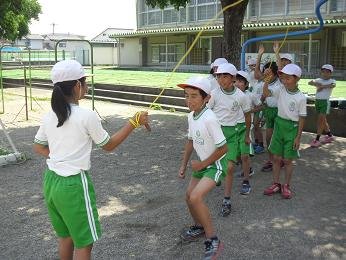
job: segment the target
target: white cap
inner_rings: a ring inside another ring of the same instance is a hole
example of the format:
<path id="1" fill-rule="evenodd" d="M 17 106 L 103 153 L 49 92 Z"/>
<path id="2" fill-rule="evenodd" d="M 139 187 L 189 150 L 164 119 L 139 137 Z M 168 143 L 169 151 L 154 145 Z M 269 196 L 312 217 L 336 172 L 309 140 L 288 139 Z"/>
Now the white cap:
<path id="1" fill-rule="evenodd" d="M 279 70 L 279 73 L 283 73 L 289 75 L 294 75 L 300 78 L 302 73 L 302 71 L 300 67 L 298 65 L 294 64 L 290 63 L 292 64 L 288 64 L 281 70 Z"/>
<path id="2" fill-rule="evenodd" d="M 225 63 L 220 65 L 215 73 L 215 74 L 219 74 L 226 73 L 233 75 L 234 77 L 237 73 L 238 72 L 236 68 L 233 64 L 229 63 Z"/>
<path id="3" fill-rule="evenodd" d="M 321 69 L 326 69 L 331 71 L 332 73 L 333 71 L 333 66 L 329 64 L 326 64 L 322 66 Z"/>
<path id="4" fill-rule="evenodd" d="M 290 61 L 291 62 L 293 62 L 293 57 L 289 54 L 280 54 L 280 59 L 286 59 Z"/>
<path id="5" fill-rule="evenodd" d="M 255 58 L 251 58 L 247 61 L 247 65 L 256 65 L 257 61 Z"/>
<path id="6" fill-rule="evenodd" d="M 51 71 L 51 79 L 53 83 L 54 84 L 58 82 L 62 82 L 66 81 L 77 80 L 83 77 L 89 76 L 85 73 L 84 69 L 80 63 L 74 60 L 64 60 L 56 63 L 53 67 Z"/>
<path id="7" fill-rule="evenodd" d="M 238 70 L 237 75 L 239 75 L 243 77 L 247 80 L 248 84 L 250 82 L 250 78 L 249 73 L 248 73 L 244 71 L 239 71 Z"/>
<path id="8" fill-rule="evenodd" d="M 208 94 L 210 94 L 211 90 L 211 87 L 210 82 L 207 78 L 200 76 L 194 76 L 196 77 L 192 77 L 187 80 L 186 83 L 176 85 L 184 89 L 187 87 L 194 87 L 202 90 Z"/>
<path id="9" fill-rule="evenodd" d="M 228 61 L 224 58 L 219 58 L 215 59 L 213 63 L 210 64 L 211 68 L 220 66 L 221 64 L 228 63 Z"/>

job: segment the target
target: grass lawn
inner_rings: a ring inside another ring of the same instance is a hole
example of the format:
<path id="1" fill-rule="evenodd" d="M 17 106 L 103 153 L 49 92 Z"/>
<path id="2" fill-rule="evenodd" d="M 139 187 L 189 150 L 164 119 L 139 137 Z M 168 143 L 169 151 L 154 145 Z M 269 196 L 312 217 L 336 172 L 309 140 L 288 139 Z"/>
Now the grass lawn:
<path id="1" fill-rule="evenodd" d="M 167 88 L 175 88 L 177 84 L 183 82 L 192 75 L 205 75 L 207 74 L 188 73 L 176 72 L 174 73 L 166 72 L 140 71 L 126 70 L 106 69 L 94 67 L 94 82 L 99 83 L 133 85 L 162 87 Z M 337 81 L 336 85 L 337 85 L 332 94 L 333 97 L 341 97 L 346 98 L 346 81 Z M 311 86 L 307 84 L 310 79 L 300 79 L 300 88 L 303 93 L 315 94 L 315 87 Z M 31 74 L 32 74 L 32 78 L 50 79 L 50 70 L 38 70 L 34 69 Z M 3 70 L 3 77 L 14 78 L 23 78 L 23 70 Z"/>

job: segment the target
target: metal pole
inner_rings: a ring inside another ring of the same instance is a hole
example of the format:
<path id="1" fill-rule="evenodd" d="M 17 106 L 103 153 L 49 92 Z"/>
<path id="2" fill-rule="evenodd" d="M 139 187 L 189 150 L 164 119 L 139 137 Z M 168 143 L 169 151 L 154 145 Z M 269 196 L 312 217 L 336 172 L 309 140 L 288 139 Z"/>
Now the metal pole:
<path id="1" fill-rule="evenodd" d="M 120 42 L 120 38 L 118 38 L 117 52 L 118 56 L 118 68 L 120 68 L 120 44 L 121 46 Z"/>
<path id="2" fill-rule="evenodd" d="M 30 100 L 30 109 L 33 110 L 32 101 L 33 97 L 32 96 L 32 89 L 31 74 L 31 48 L 28 48 L 29 52 L 29 84 Z"/>
<path id="3" fill-rule="evenodd" d="M 166 58 L 166 70 L 168 66 L 168 38 L 166 34 L 166 41 L 165 43 L 166 47 L 165 45 L 166 49 L 165 47 L 166 52 L 166 56 L 165 54 Z"/>
<path id="4" fill-rule="evenodd" d="M 1 53 L 3 48 L 7 46 L 11 46 L 9 45 L 4 45 L 0 47 L 0 82 L 1 94 L 2 110 L 0 114 L 1 114 L 5 113 L 4 100 L 3 85 L 2 68 L 2 55 Z"/>
<path id="5" fill-rule="evenodd" d="M 309 34 L 309 38 L 308 53 L 308 72 L 312 71 L 311 70 L 311 60 L 312 44 L 312 34 Z"/>
<path id="6" fill-rule="evenodd" d="M 23 63 L 24 69 L 24 79 L 23 83 L 24 81 L 25 96 L 25 100 L 26 116 L 26 120 L 28 120 L 28 107 L 27 96 L 27 92 L 26 77 L 26 68 L 24 64 Z"/>

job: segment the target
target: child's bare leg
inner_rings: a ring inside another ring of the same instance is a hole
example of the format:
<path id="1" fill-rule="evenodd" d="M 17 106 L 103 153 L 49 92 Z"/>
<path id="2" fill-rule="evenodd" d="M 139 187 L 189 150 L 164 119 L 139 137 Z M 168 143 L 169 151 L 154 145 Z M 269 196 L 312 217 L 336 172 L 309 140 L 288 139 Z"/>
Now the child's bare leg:
<path id="1" fill-rule="evenodd" d="M 293 160 L 285 159 L 284 158 L 285 168 L 285 183 L 290 185 L 293 172 Z"/>
<path id="2" fill-rule="evenodd" d="M 77 249 L 75 251 L 75 260 L 90 260 L 91 258 L 91 253 L 93 245 L 94 244 L 92 244 L 88 246 L 83 248 Z"/>
<path id="3" fill-rule="evenodd" d="M 74 244 L 71 238 L 72 237 L 67 237 L 65 238 L 59 238 L 59 243 L 58 248 L 59 256 L 61 260 L 73 260 Z"/>
<path id="4" fill-rule="evenodd" d="M 224 195 L 225 197 L 229 197 L 231 196 L 231 192 L 233 183 L 233 179 L 234 165 L 233 161 L 228 161 L 227 175 L 225 179 L 225 184 Z"/>
<path id="5" fill-rule="evenodd" d="M 249 155 L 245 154 L 246 155 L 242 155 L 241 158 L 242 163 L 242 167 L 244 174 L 244 180 L 249 180 L 250 168 L 250 159 Z"/>
<path id="6" fill-rule="evenodd" d="M 189 198 L 189 202 L 193 209 L 194 213 L 197 218 L 198 222 L 203 226 L 207 238 L 210 238 L 215 236 L 215 232 L 214 228 L 212 224 L 211 216 L 208 208 L 204 201 L 205 196 L 213 189 L 216 185 L 215 181 L 209 178 L 205 177 L 203 177 L 192 191 Z"/>
<path id="7" fill-rule="evenodd" d="M 277 155 L 273 155 L 273 179 L 274 183 L 280 183 L 280 175 L 281 163 L 282 157 Z"/>
<path id="8" fill-rule="evenodd" d="M 194 223 L 199 226 L 202 224 L 198 222 L 198 219 L 195 212 L 194 213 L 194 209 L 191 204 L 190 200 L 190 196 L 192 192 L 199 182 L 200 180 L 196 178 L 192 177 L 190 181 L 189 185 L 186 192 L 186 197 L 185 199 L 190 213 L 192 218 L 193 218 Z"/>

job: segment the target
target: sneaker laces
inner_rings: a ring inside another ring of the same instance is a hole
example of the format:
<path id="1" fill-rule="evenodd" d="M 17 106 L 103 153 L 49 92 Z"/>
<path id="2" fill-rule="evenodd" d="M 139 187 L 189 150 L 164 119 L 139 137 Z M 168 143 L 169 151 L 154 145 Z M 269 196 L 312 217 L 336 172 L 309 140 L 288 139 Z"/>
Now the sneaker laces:
<path id="1" fill-rule="evenodd" d="M 207 240 L 204 242 L 206 251 L 211 251 L 213 247 L 212 241 L 211 240 Z"/>

